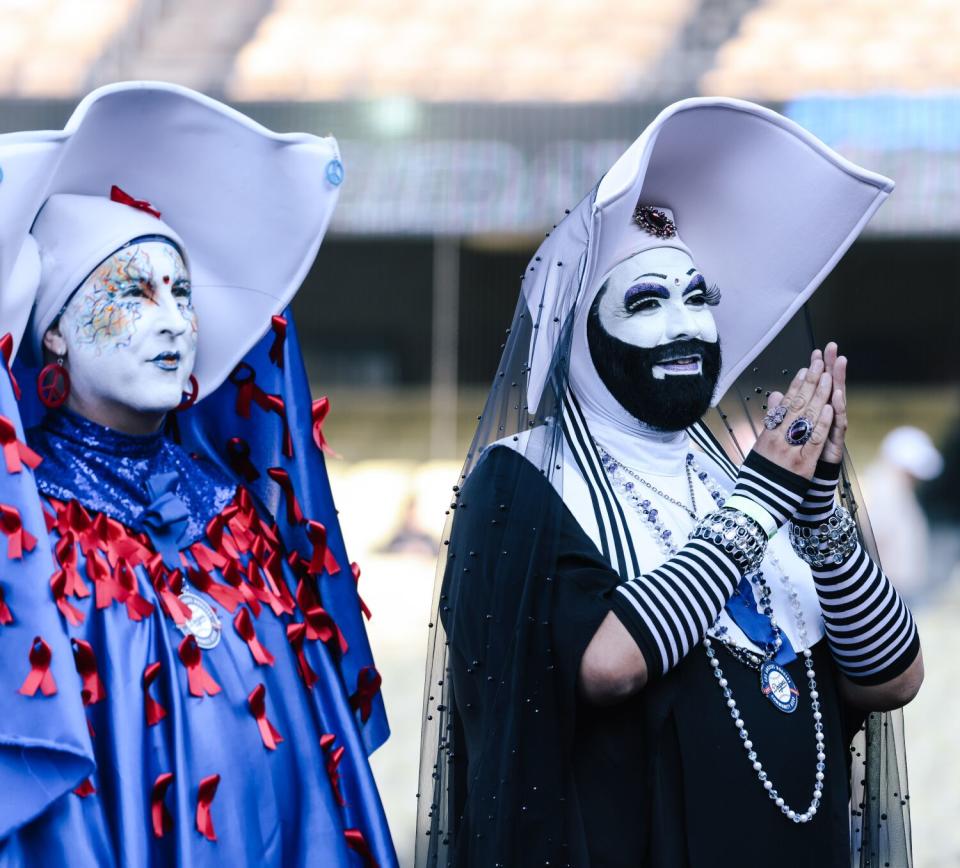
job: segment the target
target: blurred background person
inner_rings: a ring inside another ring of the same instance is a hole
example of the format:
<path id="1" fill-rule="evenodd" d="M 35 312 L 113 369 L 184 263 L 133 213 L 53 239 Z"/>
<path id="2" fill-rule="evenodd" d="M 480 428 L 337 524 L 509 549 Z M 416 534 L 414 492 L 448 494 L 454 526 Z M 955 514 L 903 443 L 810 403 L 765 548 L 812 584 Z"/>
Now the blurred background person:
<path id="1" fill-rule="evenodd" d="M 883 438 L 878 455 L 863 474 L 862 483 L 869 511 L 870 522 L 884 569 L 902 594 L 908 598 L 916 598 L 933 582 L 941 578 L 930 574 L 930 532 L 927 518 L 916 494 L 917 484 L 937 478 L 943 468 L 943 458 L 927 434 L 915 426 L 902 426 L 892 430 Z"/>
<path id="2" fill-rule="evenodd" d="M 527 262 L 545 235 L 665 105 L 687 96 L 722 95 L 754 100 L 790 117 L 847 157 L 895 180 L 898 188 L 825 281 L 811 303 L 819 342 L 834 337 L 856 363 L 850 377 L 851 455 L 863 468 L 891 427 L 913 424 L 944 445 L 960 392 L 960 53 L 944 49 L 960 40 L 956 0 L 684 0 L 490 0 L 482 5 L 455 0 L 207 0 L 0 0 L 0 131 L 62 127 L 80 95 L 106 82 L 135 78 L 172 80 L 224 100 L 272 129 L 336 135 L 345 169 L 339 204 L 320 254 L 294 307 L 314 393 L 331 398 L 322 432 L 343 458 L 327 460 L 343 531 L 361 568 L 360 593 L 373 615 L 368 625 L 394 735 L 372 759 L 402 865 L 412 861 L 424 663 L 435 553 L 385 551 L 415 499 L 418 528 L 432 533 L 436 549 L 464 454 L 490 386 Z M 952 749 L 953 686 L 960 674 L 959 606 L 945 604 L 946 586 L 917 614 L 927 666 L 926 687 L 907 711 L 916 868 L 960 865 L 960 790 L 941 783 L 960 777 Z"/>

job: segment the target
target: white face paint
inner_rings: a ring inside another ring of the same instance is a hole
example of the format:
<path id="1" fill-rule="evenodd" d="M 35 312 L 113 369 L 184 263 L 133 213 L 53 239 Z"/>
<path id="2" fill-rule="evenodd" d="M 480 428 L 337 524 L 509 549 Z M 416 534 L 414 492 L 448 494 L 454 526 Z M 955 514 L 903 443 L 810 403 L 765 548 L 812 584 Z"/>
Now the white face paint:
<path id="1" fill-rule="evenodd" d="M 56 355 L 63 355 L 71 378 L 71 392 L 68 406 L 91 419 L 123 429 L 132 427 L 111 421 L 147 416 L 159 422 L 158 415 L 177 407 L 188 387 L 195 360 L 197 341 L 197 319 L 191 303 L 191 286 L 187 268 L 178 250 L 167 241 L 147 240 L 121 249 L 100 265 L 75 292 L 61 316 L 57 327 L 47 332 L 44 345 Z"/>
<path id="2" fill-rule="evenodd" d="M 685 339 L 698 339 L 712 344 L 718 340 L 717 327 L 708 302 L 708 289 L 703 277 L 685 252 L 675 248 L 654 248 L 640 253 L 620 264 L 609 274 L 606 291 L 599 302 L 598 313 L 601 324 L 610 335 L 626 343 L 647 349 Z M 651 373 L 656 379 L 702 373 L 702 357 L 686 355 L 654 366 Z"/>

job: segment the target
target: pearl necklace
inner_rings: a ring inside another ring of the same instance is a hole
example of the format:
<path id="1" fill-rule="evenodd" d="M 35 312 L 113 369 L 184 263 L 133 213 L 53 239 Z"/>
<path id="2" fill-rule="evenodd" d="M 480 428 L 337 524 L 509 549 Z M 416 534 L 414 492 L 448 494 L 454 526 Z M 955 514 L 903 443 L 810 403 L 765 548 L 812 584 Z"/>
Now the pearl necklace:
<path id="1" fill-rule="evenodd" d="M 806 811 L 800 813 L 790 807 L 773 784 L 758 757 L 746 726 L 715 652 L 712 638 L 732 652 L 733 645 L 724 635 L 727 629 L 715 621 L 702 643 L 714 676 L 723 695 L 747 758 L 768 796 L 787 819 L 799 824 L 811 821 L 816 814 L 821 803 L 826 759 L 822 719 L 812 654 L 807 645 L 808 636 L 798 593 L 774 555 L 769 550 L 765 556 L 777 570 L 781 583 L 788 594 L 794 612 L 808 684 L 814 723 L 817 762 L 812 800 Z M 669 558 L 680 550 L 672 541 L 672 532 L 664 527 L 657 510 L 651 507 L 650 501 L 639 499 L 632 482 L 623 480 L 622 471 L 627 470 L 628 475 L 638 476 L 627 469 L 600 445 L 596 443 L 607 476 L 623 490 L 634 509 L 642 515 L 654 539 Z M 693 454 L 687 454 L 687 467 L 693 469 L 719 507 L 723 505 L 726 494 L 714 480 L 697 466 Z M 774 629 L 778 651 L 782 641 L 772 610 L 769 589 L 758 570 L 762 589 L 761 604 Z M 752 665 L 738 655 L 734 654 L 742 663 Z"/>

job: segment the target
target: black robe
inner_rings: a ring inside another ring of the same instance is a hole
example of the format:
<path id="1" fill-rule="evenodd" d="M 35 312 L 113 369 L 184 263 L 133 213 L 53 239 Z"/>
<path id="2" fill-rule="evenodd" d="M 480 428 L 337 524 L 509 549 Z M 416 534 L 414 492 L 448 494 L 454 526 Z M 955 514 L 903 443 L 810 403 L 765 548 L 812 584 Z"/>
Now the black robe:
<path id="1" fill-rule="evenodd" d="M 609 593 L 621 581 L 544 477 L 520 455 L 495 446 L 470 474 L 458 504 L 439 611 L 449 640 L 452 717 L 448 829 L 454 844 L 448 864 L 459 867 L 567 865 L 579 868 L 708 868 L 773 864 L 781 868 L 850 866 L 848 748 L 857 719 L 840 705 L 833 662 L 823 639 L 813 649 L 826 742 L 826 778 L 820 810 L 807 825 L 789 821 L 767 796 L 747 756 L 702 648 L 697 647 L 680 665 L 625 702 L 605 707 L 591 706 L 578 695 L 577 678 L 583 652 L 610 608 Z M 805 670 L 799 658 L 786 667 L 800 691 L 798 708 L 790 715 L 777 710 L 760 692 L 758 675 L 718 647 L 718 656 L 760 759 L 778 791 L 799 814 L 807 809 L 813 794 L 816 757 L 814 726 Z"/>

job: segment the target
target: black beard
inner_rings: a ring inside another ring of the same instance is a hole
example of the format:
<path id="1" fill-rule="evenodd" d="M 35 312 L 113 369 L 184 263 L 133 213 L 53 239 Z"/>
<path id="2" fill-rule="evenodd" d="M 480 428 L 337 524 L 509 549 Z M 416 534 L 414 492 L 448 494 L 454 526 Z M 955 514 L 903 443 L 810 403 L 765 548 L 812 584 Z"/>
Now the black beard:
<path id="1" fill-rule="evenodd" d="M 629 344 L 610 335 L 600 322 L 597 301 L 589 313 L 587 329 L 589 348 L 594 365 L 601 379 L 615 399 L 635 418 L 657 430 L 672 432 L 687 428 L 699 419 L 709 408 L 721 369 L 721 351 L 719 341 L 710 343 L 697 339 L 680 340 L 648 349 Z M 668 375 L 662 380 L 653 377 L 653 367 L 666 359 L 696 354 L 702 358 L 700 375 Z"/>

